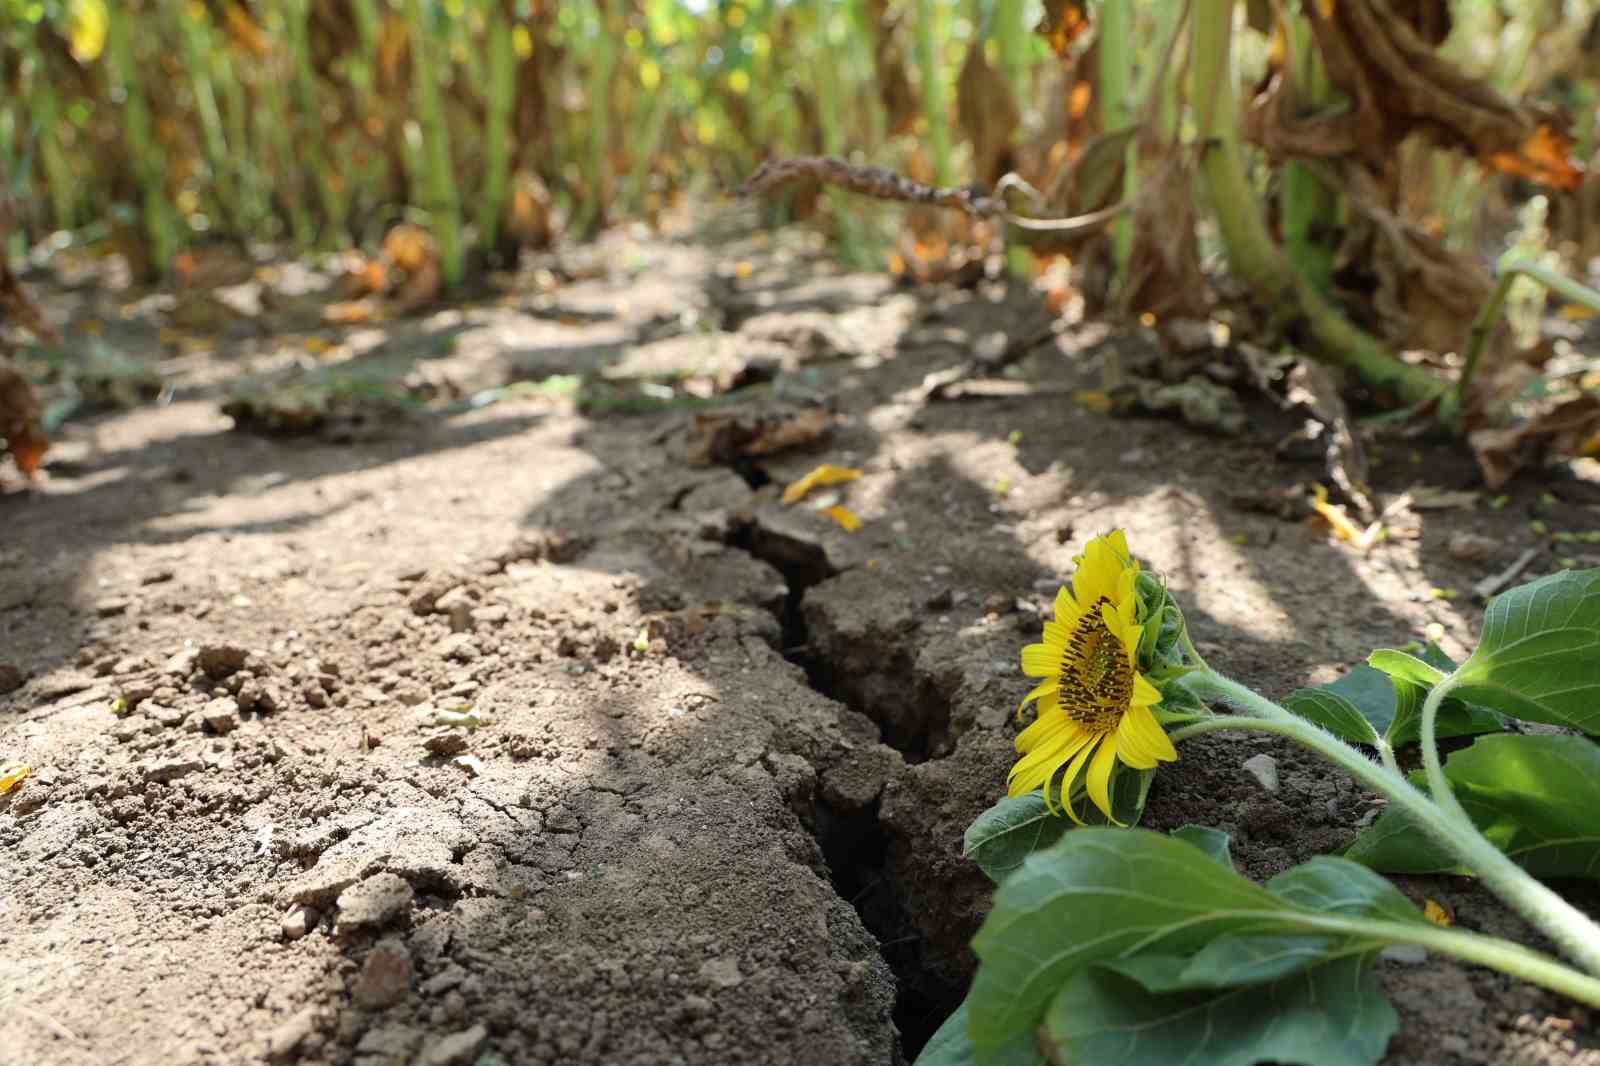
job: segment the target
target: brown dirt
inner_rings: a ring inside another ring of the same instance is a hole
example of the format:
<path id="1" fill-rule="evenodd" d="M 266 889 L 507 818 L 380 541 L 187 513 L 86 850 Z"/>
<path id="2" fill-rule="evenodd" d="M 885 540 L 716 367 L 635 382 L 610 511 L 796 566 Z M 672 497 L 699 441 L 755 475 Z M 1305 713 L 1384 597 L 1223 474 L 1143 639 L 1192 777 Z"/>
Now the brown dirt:
<path id="1" fill-rule="evenodd" d="M 926 406 L 918 382 L 1033 320 L 1025 295 L 953 290 L 895 291 L 884 278 L 838 273 L 784 240 L 705 247 L 616 236 L 589 256 L 610 268 L 536 298 L 523 289 L 389 327 L 322 332 L 281 301 L 271 331 L 225 320 L 217 352 L 169 367 L 173 401 L 68 424 L 44 487 L 0 495 L 0 677 L 24 682 L 0 702 L 0 757 L 33 765 L 33 777 L 0 802 L 0 1063 L 893 1063 L 914 1050 L 958 999 L 974 964 L 965 945 L 989 903 L 986 882 L 960 855 L 962 829 L 1002 793 L 1023 679 L 1015 658 L 1084 540 L 1117 525 L 1169 576 L 1208 658 L 1270 694 L 1322 679 L 1439 621 L 1453 653 L 1471 645 L 1481 614 L 1464 590 L 1538 540 L 1528 520 L 1582 530 L 1596 517 L 1569 482 L 1520 484 L 1503 510 L 1427 511 L 1419 532 L 1360 555 L 1309 527 L 1233 508 L 1233 495 L 1316 478 L 1316 467 L 1276 458 L 1272 441 L 1291 425 L 1263 403 L 1249 438 L 1211 439 L 1161 421 L 1108 421 L 1068 401 L 1127 338 L 1079 329 L 1026 367 L 1042 389 Z M 818 448 L 724 467 L 691 468 L 685 412 L 586 417 L 548 397 L 365 424 L 352 442 L 270 441 L 230 430 L 217 385 L 242 369 L 284 365 L 282 329 L 364 343 L 366 363 L 393 362 L 453 395 L 513 380 L 774 349 L 792 365 L 775 389 L 791 402 L 824 395 L 840 412 L 835 433 Z M 1157 779 L 1146 823 L 1161 830 L 1196 821 L 1230 831 L 1241 868 L 1258 879 L 1347 842 L 1373 806 L 1349 781 L 1279 742 L 1218 737 L 1192 743 Z M 1404 1024 L 1388 1063 L 1600 1063 L 1594 1014 L 1483 970 L 1431 959 L 1381 967 Z M 155 360 L 165 313 L 112 288 L 43 286 L 46 314 L 68 328 L 101 318 L 108 343 Z M 1472 487 L 1471 464 L 1447 446 L 1390 444 L 1374 458 L 1376 488 Z M 854 536 L 774 493 L 820 460 L 865 468 L 841 494 L 866 525 Z M 1403 887 L 1452 906 L 1458 925 L 1540 941 L 1464 879 L 1413 879 Z M 1489 559 L 1455 562 L 1443 545 L 1462 530 L 1494 538 Z M 1277 757 L 1283 784 L 1268 795 L 1240 765 L 1263 750 Z M 469 705 L 486 723 L 472 731 L 433 724 L 435 713 Z M 1546 549 L 1528 576 L 1557 567 Z"/>

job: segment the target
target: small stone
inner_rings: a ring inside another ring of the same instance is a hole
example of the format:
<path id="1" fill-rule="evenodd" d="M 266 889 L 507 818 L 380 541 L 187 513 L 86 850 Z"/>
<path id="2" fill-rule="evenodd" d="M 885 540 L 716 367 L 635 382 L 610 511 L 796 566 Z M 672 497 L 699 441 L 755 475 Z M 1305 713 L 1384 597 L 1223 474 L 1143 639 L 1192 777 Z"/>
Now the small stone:
<path id="1" fill-rule="evenodd" d="M 954 605 L 954 591 L 946 587 L 924 601 L 924 608 L 931 610 L 945 610 Z"/>
<path id="2" fill-rule="evenodd" d="M 697 995 L 689 995 L 684 998 L 682 1006 L 682 1012 L 684 1016 L 691 1019 L 705 1017 L 711 1014 L 713 1010 L 713 1004 L 711 1000 L 703 996 Z"/>
<path id="3" fill-rule="evenodd" d="M 338 915 L 335 932 L 342 935 L 357 929 L 377 929 L 385 927 L 408 912 L 414 899 L 414 892 L 409 883 L 395 873 L 385 872 L 369 877 L 345 889 L 337 898 Z"/>
<path id="4" fill-rule="evenodd" d="M 132 604 L 132 600 L 128 597 L 114 596 L 98 600 L 94 605 L 94 610 L 97 617 L 104 618 L 114 617 L 124 614 Z"/>
<path id="5" fill-rule="evenodd" d="M 154 696 L 157 687 L 154 679 L 147 677 L 127 679 L 121 683 L 119 691 L 128 709 L 136 709 L 145 701 Z"/>
<path id="6" fill-rule="evenodd" d="M 25 676 L 20 668 L 10 663 L 0 662 L 0 694 L 5 694 L 15 691 L 25 683 Z"/>
<path id="7" fill-rule="evenodd" d="M 1428 954 L 1427 950 L 1419 945 L 1409 944 L 1394 944 L 1381 949 L 1379 953 L 1380 959 L 1402 965 L 1411 966 L 1418 965 L 1426 961 Z"/>
<path id="8" fill-rule="evenodd" d="M 1279 787 L 1279 777 L 1275 758 L 1264 753 L 1253 756 L 1242 764 L 1243 768 L 1252 774 L 1267 793 L 1275 793 Z"/>
<path id="9" fill-rule="evenodd" d="M 424 747 L 429 751 L 435 754 L 449 756 L 461 754 L 467 750 L 468 742 L 464 734 L 454 731 L 447 731 L 429 736 L 424 740 Z"/>
<path id="10" fill-rule="evenodd" d="M 378 1062 L 409 1062 L 422 1034 L 416 1029 L 405 1026 L 377 1026 L 364 1033 L 356 1047 L 357 1055 L 375 1057 Z"/>
<path id="11" fill-rule="evenodd" d="M 146 585 L 160 584 L 172 580 L 175 576 L 175 571 L 169 568 L 158 568 L 146 572 L 140 577 L 141 584 Z"/>
<path id="12" fill-rule="evenodd" d="M 454 633 L 440 641 L 436 650 L 440 657 L 460 662 L 472 662 L 480 656 L 480 650 L 476 637 L 467 633 Z"/>
<path id="13" fill-rule="evenodd" d="M 301 1045 L 316 1029 L 317 1013 L 316 1007 L 307 1007 L 280 1023 L 267 1037 L 267 1054 L 270 1060 L 280 1062 L 290 1060 Z"/>
<path id="14" fill-rule="evenodd" d="M 439 598 L 434 605 L 433 611 L 447 615 L 450 627 L 455 632 L 466 632 L 472 628 L 472 611 L 475 604 L 464 587 L 457 587 Z"/>
<path id="15" fill-rule="evenodd" d="M 352 995 L 358 1005 L 370 1010 L 379 1010 L 399 1002 L 409 993 L 412 970 L 412 963 L 406 948 L 398 939 L 386 938 L 378 941 L 369 954 L 353 986 Z"/>
<path id="16" fill-rule="evenodd" d="M 474 1061 L 487 1042 L 488 1030 L 484 1025 L 478 1024 L 466 1030 L 441 1038 L 428 1047 L 418 1061 L 419 1066 L 463 1066 Z"/>
<path id="17" fill-rule="evenodd" d="M 247 650 L 232 644 L 203 645 L 197 653 L 197 664 L 212 680 L 221 680 L 228 677 L 242 669 L 248 656 Z"/>
<path id="18" fill-rule="evenodd" d="M 196 755 L 186 754 L 159 760 L 146 764 L 143 773 L 145 780 L 153 782 L 170 782 L 202 769 L 204 765 L 203 760 Z"/>
<path id="19" fill-rule="evenodd" d="M 162 671 L 168 675 L 180 678 L 187 678 L 193 671 L 198 658 L 198 650 L 190 648 L 182 651 L 174 655 L 163 664 Z"/>
<path id="20" fill-rule="evenodd" d="M 1459 531 L 1450 535 L 1446 544 L 1446 552 L 1455 560 L 1476 562 L 1490 558 L 1500 549 L 1499 541 L 1492 537 L 1467 531 Z"/>
<path id="21" fill-rule="evenodd" d="M 481 624 L 498 624 L 506 621 L 509 616 L 509 608 L 502 604 L 493 604 L 476 608 L 471 611 L 471 619 Z"/>
<path id="22" fill-rule="evenodd" d="M 721 958 L 708 961 L 701 966 L 699 972 L 701 977 L 718 988 L 733 988 L 742 984 L 744 979 L 736 960 L 731 958 Z"/>
<path id="23" fill-rule="evenodd" d="M 305 905 L 297 905 L 284 915 L 280 923 L 280 930 L 285 940 L 292 941 L 302 938 L 315 928 L 320 916 L 318 910 Z"/>
<path id="24" fill-rule="evenodd" d="M 189 713 L 184 710 L 147 701 L 142 708 L 142 713 L 164 728 L 175 728 L 182 725 Z"/>

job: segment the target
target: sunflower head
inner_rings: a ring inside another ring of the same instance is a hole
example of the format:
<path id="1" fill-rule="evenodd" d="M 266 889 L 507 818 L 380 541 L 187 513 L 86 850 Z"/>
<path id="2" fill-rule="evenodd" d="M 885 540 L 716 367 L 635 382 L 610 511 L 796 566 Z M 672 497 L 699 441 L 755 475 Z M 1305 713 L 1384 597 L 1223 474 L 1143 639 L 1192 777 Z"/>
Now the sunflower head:
<path id="1" fill-rule="evenodd" d="M 1009 795 L 1018 796 L 1042 787 L 1045 801 L 1054 811 L 1057 799 L 1072 819 L 1081 823 L 1070 797 L 1081 775 L 1091 802 L 1114 823 L 1109 786 L 1118 763 L 1140 771 L 1177 758 L 1175 749 L 1151 709 L 1162 701 L 1162 693 L 1138 671 L 1139 649 L 1144 631 L 1137 585 L 1140 565 L 1130 557 L 1122 530 L 1091 540 L 1079 557 L 1070 586 L 1057 592 L 1053 620 L 1044 624 L 1042 642 L 1025 646 L 1021 655 L 1023 672 L 1042 681 L 1026 696 L 1018 712 L 1037 702 L 1037 718 L 1015 740 L 1019 758 L 1008 778 Z"/>

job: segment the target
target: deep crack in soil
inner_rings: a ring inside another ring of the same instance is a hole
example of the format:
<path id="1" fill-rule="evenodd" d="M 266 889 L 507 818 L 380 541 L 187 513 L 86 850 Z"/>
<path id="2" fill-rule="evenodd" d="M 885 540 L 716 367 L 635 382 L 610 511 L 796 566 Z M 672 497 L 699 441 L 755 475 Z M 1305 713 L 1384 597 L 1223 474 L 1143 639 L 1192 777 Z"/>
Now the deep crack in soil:
<path id="1" fill-rule="evenodd" d="M 1267 404 L 1252 412 L 1260 436 L 1206 439 L 1167 422 L 1105 420 L 1061 399 L 1099 384 L 1103 356 L 1144 357 L 1139 338 L 1078 326 L 1036 353 L 1007 388 L 943 404 L 918 400 L 922 382 L 1003 334 L 1030 332 L 1040 300 L 1023 286 L 901 290 L 887 277 L 841 272 L 791 232 L 716 249 L 615 235 L 545 266 L 565 282 L 543 294 L 533 273 L 503 283 L 497 299 L 359 330 L 325 328 L 316 301 L 336 280 L 305 264 L 278 264 L 251 330 L 205 338 L 217 352 L 165 364 L 174 401 L 66 423 L 42 488 L 0 494 L 0 757 L 33 767 L 25 784 L 1 797 L 0 1066 L 280 1063 L 886 1066 L 914 1055 L 967 987 L 992 886 L 961 853 L 964 828 L 1003 792 L 1026 682 L 1016 664 L 1085 540 L 1118 525 L 1182 599 L 1203 654 L 1269 695 L 1324 680 L 1438 622 L 1455 657 L 1474 644 L 1481 609 L 1427 591 L 1463 587 L 1538 545 L 1530 577 L 1559 565 L 1528 519 L 1554 530 L 1593 528 L 1593 501 L 1568 480 L 1516 485 L 1505 507 L 1398 513 L 1392 536 L 1364 556 L 1310 528 L 1235 506 L 1241 483 L 1280 491 L 1322 472 L 1273 448 L 1291 427 Z M 759 412 L 826 401 L 828 430 L 808 447 L 696 466 L 693 416 L 682 408 L 580 413 L 562 390 L 519 392 L 493 405 L 324 425 L 299 441 L 239 433 L 219 412 L 223 385 L 244 371 L 295 378 L 283 354 L 313 336 L 341 351 L 339 367 L 462 401 L 513 382 L 585 379 L 613 391 L 766 381 L 746 399 Z M 1230 832 L 1238 868 L 1257 881 L 1349 842 L 1373 804 L 1347 780 L 1277 740 L 1204 737 L 1157 777 L 1144 824 L 1161 832 L 1194 821 Z M 1595 1066 L 1595 1015 L 1483 970 L 1432 958 L 1379 963 L 1379 978 L 1403 1018 L 1385 1066 Z M 44 311 L 70 337 L 92 319 L 106 344 L 155 366 L 186 308 L 103 285 L 38 285 Z M 1374 493 L 1475 487 L 1471 462 L 1443 446 L 1383 442 L 1371 457 Z M 1468 880 L 1435 877 L 1399 883 L 1453 911 L 1458 926 L 1543 944 Z M 863 526 L 853 534 L 777 493 L 823 461 L 864 471 L 838 493 Z M 1258 753 L 1276 758 L 1280 787 L 1270 794 L 1241 765 Z M 1493 547 L 1474 561 L 1446 550 L 1461 532 Z M 1594 893 L 1561 886 L 1590 910 Z"/>

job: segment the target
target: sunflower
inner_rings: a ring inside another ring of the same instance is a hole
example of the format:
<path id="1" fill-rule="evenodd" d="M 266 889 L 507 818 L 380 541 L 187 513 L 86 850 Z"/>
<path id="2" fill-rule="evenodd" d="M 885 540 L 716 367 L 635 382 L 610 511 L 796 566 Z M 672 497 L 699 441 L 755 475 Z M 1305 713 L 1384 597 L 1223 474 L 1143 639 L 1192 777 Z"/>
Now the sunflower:
<path id="1" fill-rule="evenodd" d="M 1017 714 L 1037 700 L 1037 718 L 1015 740 L 1020 758 L 1008 776 L 1008 791 L 1013 798 L 1043 786 L 1045 801 L 1054 811 L 1053 791 L 1074 821 L 1082 824 L 1071 803 L 1072 788 L 1087 765 L 1086 790 L 1093 803 L 1113 822 L 1109 785 L 1116 761 L 1140 771 L 1177 758 L 1176 750 L 1150 709 L 1163 700 L 1160 691 L 1138 672 L 1136 658 L 1143 627 L 1138 621 L 1139 601 L 1135 589 L 1139 566 L 1129 555 L 1124 533 L 1120 529 L 1091 541 L 1077 558 L 1071 589 L 1060 588 L 1054 604 L 1055 620 L 1044 623 L 1043 642 L 1024 647 L 1020 659 L 1025 675 L 1045 679 L 1026 696 Z"/>

